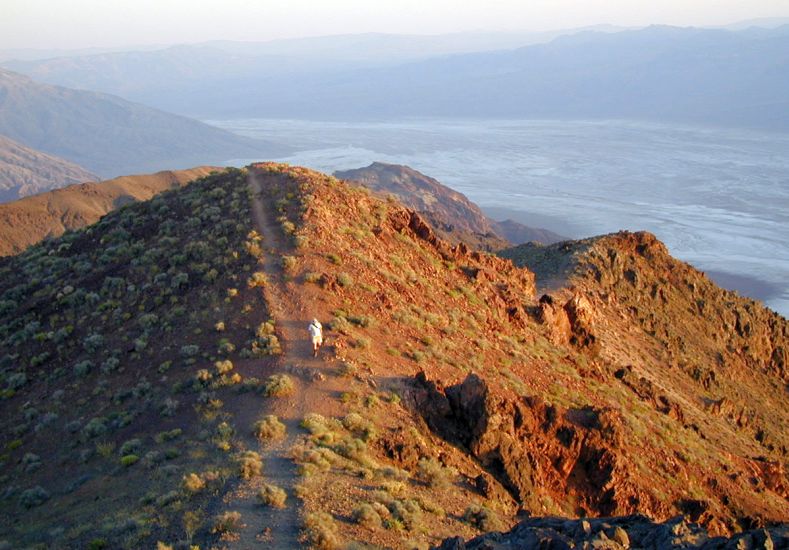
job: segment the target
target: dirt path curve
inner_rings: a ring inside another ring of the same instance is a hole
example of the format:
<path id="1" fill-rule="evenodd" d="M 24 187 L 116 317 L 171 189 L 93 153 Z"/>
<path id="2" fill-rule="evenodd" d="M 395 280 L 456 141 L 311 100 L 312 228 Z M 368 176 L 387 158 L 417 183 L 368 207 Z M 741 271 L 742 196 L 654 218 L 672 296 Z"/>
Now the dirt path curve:
<path id="1" fill-rule="evenodd" d="M 310 320 L 319 313 L 308 310 L 293 283 L 289 284 L 280 259 L 289 249 L 265 193 L 261 179 L 254 171 L 250 170 L 249 183 L 252 194 L 253 216 L 257 230 L 263 236 L 262 245 L 264 251 L 262 266 L 269 280 L 263 291 L 270 314 L 275 321 L 283 352 L 278 359 L 277 371 L 291 375 L 297 388 L 294 396 L 268 399 L 266 412 L 277 416 L 287 427 L 287 438 L 263 445 L 251 436 L 253 426 L 260 411 L 250 411 L 236 417 L 236 421 L 248 448 L 258 450 L 264 460 L 263 476 L 242 482 L 230 497 L 232 509 L 241 512 L 243 526 L 238 533 L 238 539 L 229 543 L 227 547 L 240 549 L 255 548 L 289 549 L 300 547 L 298 538 L 300 525 L 298 500 L 294 494 L 294 487 L 298 481 L 296 466 L 289 456 L 290 450 L 303 432 L 298 425 L 309 410 L 308 406 L 328 397 L 331 390 L 319 381 L 326 378 L 325 372 L 332 369 L 328 350 L 313 359 L 307 329 Z M 282 509 L 261 506 L 257 500 L 257 492 L 267 482 L 284 489 L 288 496 L 286 507 Z"/>

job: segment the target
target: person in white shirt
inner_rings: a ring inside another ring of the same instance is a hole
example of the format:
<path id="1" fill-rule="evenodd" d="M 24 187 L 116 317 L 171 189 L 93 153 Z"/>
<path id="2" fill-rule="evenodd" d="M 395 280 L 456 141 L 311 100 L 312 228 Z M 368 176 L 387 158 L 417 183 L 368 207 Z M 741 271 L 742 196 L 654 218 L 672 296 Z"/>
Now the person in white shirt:
<path id="1" fill-rule="evenodd" d="M 308 328 L 309 333 L 311 338 L 313 349 L 313 356 L 317 357 L 319 349 L 322 345 L 323 341 L 322 330 L 322 325 L 317 319 L 313 319 Z"/>

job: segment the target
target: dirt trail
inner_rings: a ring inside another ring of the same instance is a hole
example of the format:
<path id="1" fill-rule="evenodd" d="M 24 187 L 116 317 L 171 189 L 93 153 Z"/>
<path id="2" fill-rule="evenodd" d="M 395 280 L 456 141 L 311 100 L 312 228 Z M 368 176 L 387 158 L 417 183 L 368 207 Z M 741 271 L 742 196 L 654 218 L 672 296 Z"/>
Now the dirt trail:
<path id="1" fill-rule="evenodd" d="M 265 413 L 277 415 L 287 427 L 287 438 L 263 445 L 251 435 L 253 426 L 262 411 L 258 410 L 241 411 L 236 417 L 237 427 L 248 448 L 257 450 L 264 459 L 263 476 L 242 482 L 227 498 L 228 508 L 241 513 L 243 526 L 238 533 L 238 539 L 227 544 L 231 548 L 247 548 L 258 547 L 291 549 L 299 546 L 299 501 L 294 494 L 294 486 L 298 480 L 295 463 L 289 458 L 290 450 L 303 432 L 299 425 L 305 414 L 311 411 L 307 404 L 320 403 L 329 397 L 331 383 L 319 382 L 326 379 L 324 372 L 332 369 L 330 350 L 324 349 L 318 358 L 313 358 L 311 344 L 308 339 L 307 327 L 311 319 L 321 313 L 307 309 L 293 283 L 289 284 L 281 265 L 281 256 L 289 251 L 274 214 L 266 200 L 260 177 L 250 170 L 249 183 L 253 196 L 253 216 L 257 230 L 263 237 L 262 244 L 264 251 L 262 266 L 269 280 L 263 291 L 271 316 L 275 321 L 283 352 L 278 358 L 276 372 L 290 374 L 296 385 L 296 394 L 290 397 L 269 399 L 265 408 Z M 266 483 L 271 483 L 284 489 L 288 495 L 285 509 L 276 509 L 259 505 L 256 496 L 259 490 Z"/>

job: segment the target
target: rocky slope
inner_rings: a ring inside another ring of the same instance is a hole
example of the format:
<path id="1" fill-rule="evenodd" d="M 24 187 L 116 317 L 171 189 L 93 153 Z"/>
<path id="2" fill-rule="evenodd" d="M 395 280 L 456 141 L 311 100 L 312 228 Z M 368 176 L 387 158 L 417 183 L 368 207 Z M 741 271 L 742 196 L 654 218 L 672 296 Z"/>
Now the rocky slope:
<path id="1" fill-rule="evenodd" d="M 102 182 L 73 185 L 0 205 L 0 257 L 16 254 L 46 238 L 57 237 L 70 230 L 75 230 L 94 223 L 107 213 L 119 207 L 132 202 L 146 200 L 164 191 L 180 187 L 197 178 L 205 176 L 218 168 L 198 167 L 189 170 L 167 171 L 147 175 L 125 176 Z"/>
<path id="2" fill-rule="evenodd" d="M 125 174 L 193 166 L 202 163 L 274 153 L 282 150 L 266 142 L 245 138 L 188 118 L 170 114 L 127 101 L 115 96 L 42 84 L 20 74 L 0 68 L 0 133 L 31 148 L 64 158 L 106 178 Z"/>
<path id="3" fill-rule="evenodd" d="M 506 241 L 513 243 L 522 243 L 534 240 L 548 244 L 565 239 L 547 230 L 529 227 L 510 220 L 498 222 L 486 217 L 479 207 L 462 194 L 443 185 L 436 180 L 406 166 L 376 162 L 365 168 L 335 172 L 336 177 L 361 184 L 375 192 L 394 195 L 402 204 L 419 212 L 422 217 L 431 224 L 439 236 L 454 243 L 463 242 L 474 248 L 496 250 L 506 247 Z"/>
<path id="4" fill-rule="evenodd" d="M 0 135 L 0 202 L 5 202 L 71 184 L 97 180 L 97 176 L 69 161 L 31 149 L 4 136 Z"/>
<path id="5" fill-rule="evenodd" d="M 423 548 L 457 535 L 469 540 L 483 531 L 506 531 L 525 515 L 585 518 L 642 514 L 659 523 L 681 514 L 716 536 L 771 525 L 789 518 L 786 471 L 787 413 L 786 376 L 787 321 L 760 306 L 719 289 L 691 267 L 672 259 L 656 238 L 646 234 L 623 234 L 541 248 L 536 259 L 527 247 L 518 261 L 558 281 L 554 293 L 539 299 L 532 270 L 442 239 L 417 212 L 325 175 L 280 164 L 264 163 L 220 174 L 108 214 L 97 225 L 39 244 L 0 263 L 0 368 L 5 387 L 0 402 L 1 539 L 12 545 L 150 547 L 158 543 L 241 549 L 256 544 L 292 547 L 294 521 L 302 522 L 301 541 L 316 548 L 340 548 L 352 542 L 396 548 Z M 318 358 L 308 357 L 305 326 L 313 316 L 324 322 L 326 343 Z"/>

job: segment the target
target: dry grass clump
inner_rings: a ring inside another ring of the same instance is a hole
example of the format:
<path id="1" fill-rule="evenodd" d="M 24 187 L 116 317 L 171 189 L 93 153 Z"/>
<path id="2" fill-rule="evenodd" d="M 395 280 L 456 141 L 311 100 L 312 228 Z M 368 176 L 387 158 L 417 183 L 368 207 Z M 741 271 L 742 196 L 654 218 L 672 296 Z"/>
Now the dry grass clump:
<path id="1" fill-rule="evenodd" d="M 330 514 L 323 512 L 307 513 L 304 519 L 304 528 L 303 532 L 305 541 L 313 548 L 320 550 L 334 550 L 341 547 L 341 543 L 334 518 Z"/>
<path id="2" fill-rule="evenodd" d="M 282 438 L 286 435 L 286 426 L 274 415 L 267 415 L 255 423 L 254 428 L 254 433 L 257 438 L 261 440 L 272 440 Z"/>
<path id="3" fill-rule="evenodd" d="M 287 497 L 285 490 L 275 485 L 268 483 L 266 483 L 257 495 L 260 503 L 264 505 L 279 508 L 284 508 Z"/>

